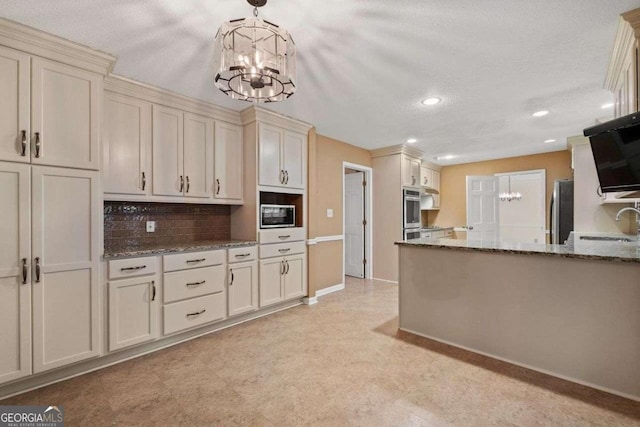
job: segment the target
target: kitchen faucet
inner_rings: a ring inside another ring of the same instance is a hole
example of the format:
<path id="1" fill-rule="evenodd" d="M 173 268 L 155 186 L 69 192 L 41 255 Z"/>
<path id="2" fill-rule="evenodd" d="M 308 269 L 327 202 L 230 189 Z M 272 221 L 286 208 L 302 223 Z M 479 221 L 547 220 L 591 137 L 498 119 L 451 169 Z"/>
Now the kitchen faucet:
<path id="1" fill-rule="evenodd" d="M 626 207 L 619 210 L 616 216 L 616 221 L 620 221 L 620 218 L 621 214 L 627 211 L 633 212 L 636 214 L 637 234 L 637 240 L 639 245 L 640 243 L 640 202 L 635 202 L 635 208 L 631 207 Z"/>

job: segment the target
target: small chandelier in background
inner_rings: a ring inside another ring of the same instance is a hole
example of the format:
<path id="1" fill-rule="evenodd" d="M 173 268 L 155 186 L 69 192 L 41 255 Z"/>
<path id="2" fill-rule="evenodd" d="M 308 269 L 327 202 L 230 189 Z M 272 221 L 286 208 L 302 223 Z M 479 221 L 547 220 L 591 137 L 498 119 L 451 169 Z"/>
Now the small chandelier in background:
<path id="1" fill-rule="evenodd" d="M 508 192 L 503 192 L 499 193 L 499 200 L 503 202 L 505 201 L 509 202 L 514 201 L 520 201 L 523 197 L 521 193 L 519 192 L 512 192 L 511 189 L 511 177 L 507 175 L 508 183 Z"/>
<path id="2" fill-rule="evenodd" d="M 289 98 L 296 91 L 296 47 L 289 32 L 270 22 L 258 18 L 258 8 L 266 4 L 268 0 L 247 0 L 254 8 L 254 17 L 233 20 L 223 24 L 216 35 L 214 43 L 214 83 L 223 93 L 235 99 L 256 103 L 276 102 Z"/>

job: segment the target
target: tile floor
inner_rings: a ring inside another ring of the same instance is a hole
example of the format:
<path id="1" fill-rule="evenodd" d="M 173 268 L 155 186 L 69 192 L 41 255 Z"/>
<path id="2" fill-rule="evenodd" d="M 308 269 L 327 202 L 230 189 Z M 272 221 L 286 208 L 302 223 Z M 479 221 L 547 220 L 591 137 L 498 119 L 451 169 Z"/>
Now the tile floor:
<path id="1" fill-rule="evenodd" d="M 0 405 L 21 404 L 64 405 L 67 426 L 119 426 L 312 425 L 411 426 L 415 425 L 480 426 L 640 426 L 640 403 L 631 401 L 441 344 L 397 331 L 397 286 L 387 283 L 348 279 L 346 290 L 322 297 L 317 306 L 301 306 L 194 340 L 162 351 L 3 401 Z"/>

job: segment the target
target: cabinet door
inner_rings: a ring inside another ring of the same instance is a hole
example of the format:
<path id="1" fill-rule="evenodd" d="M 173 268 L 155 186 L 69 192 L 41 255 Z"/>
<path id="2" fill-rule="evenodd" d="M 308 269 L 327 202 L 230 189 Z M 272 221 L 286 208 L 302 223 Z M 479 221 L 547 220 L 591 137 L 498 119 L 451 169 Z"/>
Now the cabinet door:
<path id="1" fill-rule="evenodd" d="M 284 290 L 284 300 L 305 296 L 306 294 L 306 289 L 305 258 L 303 254 L 299 256 L 285 258 Z"/>
<path id="2" fill-rule="evenodd" d="M 259 124 L 259 185 L 282 186 L 284 181 L 284 169 L 281 163 L 281 148 L 283 137 L 283 132 L 278 128 L 262 124 Z"/>
<path id="3" fill-rule="evenodd" d="M 228 291 L 228 315 L 232 316 L 256 310 L 258 306 L 258 262 L 249 262 L 233 264 L 229 266 L 228 278 L 229 282 Z"/>
<path id="4" fill-rule="evenodd" d="M 132 98 L 105 92 L 103 123 L 103 187 L 105 193 L 140 195 L 149 194 L 150 181 L 151 177 L 150 173 L 151 169 L 148 163 L 151 149 L 151 105 L 146 102 Z"/>
<path id="5" fill-rule="evenodd" d="M 306 180 L 306 149 L 307 137 L 301 134 L 285 131 L 282 153 L 282 162 L 285 173 L 285 186 L 293 188 L 304 188 Z"/>
<path id="6" fill-rule="evenodd" d="M 0 160 L 5 160 L 23 162 L 30 162 L 30 146 L 29 142 L 30 136 L 30 93 L 30 57 L 23 53 L 8 48 L 0 47 L 0 91 L 1 95 L 0 100 Z"/>
<path id="7" fill-rule="evenodd" d="M 152 139 L 153 157 L 153 185 L 152 194 L 162 196 L 182 196 L 184 189 L 183 160 L 183 115 L 181 111 L 165 107 L 153 105 L 153 134 Z"/>
<path id="8" fill-rule="evenodd" d="M 439 191 L 440 191 L 440 172 L 438 171 L 432 171 L 432 187 Z M 440 195 L 439 194 L 435 194 L 431 197 L 433 197 L 433 207 L 435 208 L 439 208 Z"/>
<path id="9" fill-rule="evenodd" d="M 213 195 L 213 174 L 214 122 L 212 119 L 201 116 L 188 113 L 184 113 L 184 178 L 185 182 L 184 191 L 184 196 L 195 198 L 211 198 Z"/>
<path id="10" fill-rule="evenodd" d="M 215 129 L 214 171 L 215 175 L 215 199 L 221 199 L 242 200 L 243 196 L 243 131 L 241 127 L 221 122 L 216 122 Z"/>
<path id="11" fill-rule="evenodd" d="M 0 162 L 0 219 L 0 237 L 0 308 L 0 341 L 2 345 L 0 352 L 0 384 L 31 374 L 31 278 L 29 273 L 23 278 L 23 268 L 27 267 L 30 260 L 30 165 Z"/>
<path id="12" fill-rule="evenodd" d="M 421 164 L 420 160 L 412 159 L 411 164 L 411 173 L 412 185 L 415 186 L 420 186 L 420 185 Z"/>
<path id="13" fill-rule="evenodd" d="M 156 339 L 158 335 L 158 299 L 155 275 L 137 278 L 118 280 L 109 282 L 109 350 L 112 351 L 133 345 Z"/>
<path id="14" fill-rule="evenodd" d="M 282 279 L 284 268 L 284 258 L 274 258 L 272 259 L 264 260 L 260 261 L 259 294 L 260 307 L 264 307 L 284 300 L 283 292 Z"/>
<path id="15" fill-rule="evenodd" d="M 412 176 L 412 158 L 403 155 L 401 158 L 402 160 L 401 168 L 402 174 L 402 186 L 414 186 L 415 176 Z"/>
<path id="16" fill-rule="evenodd" d="M 100 166 L 99 140 L 102 87 L 102 77 L 97 74 L 58 63 L 37 58 L 32 58 L 32 101 L 31 110 L 32 140 L 31 161 L 35 164 L 98 170 Z"/>
<path id="17" fill-rule="evenodd" d="M 102 214 L 102 208 L 98 178 L 100 173 L 85 171 L 47 167 L 32 167 L 32 245 L 33 339 L 33 361 L 35 374 L 99 355 L 100 344 L 99 273 L 99 236 Z"/>
<path id="18" fill-rule="evenodd" d="M 426 167 L 422 166 L 420 168 L 420 185 L 423 186 L 432 186 L 432 180 L 433 178 L 432 171 Z"/>

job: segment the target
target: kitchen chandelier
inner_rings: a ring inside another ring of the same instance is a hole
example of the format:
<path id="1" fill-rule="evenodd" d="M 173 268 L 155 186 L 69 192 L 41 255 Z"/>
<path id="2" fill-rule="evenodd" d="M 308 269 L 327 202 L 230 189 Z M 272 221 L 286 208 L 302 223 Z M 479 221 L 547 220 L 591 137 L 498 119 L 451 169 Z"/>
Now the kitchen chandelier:
<path id="1" fill-rule="evenodd" d="M 289 98 L 296 91 L 296 47 L 289 32 L 268 21 L 258 18 L 258 8 L 266 4 L 268 0 L 247 0 L 254 8 L 254 17 L 231 20 L 222 24 L 216 35 L 214 43 L 214 79 L 216 87 L 231 98 L 256 103 L 278 102 Z"/>
<path id="2" fill-rule="evenodd" d="M 507 175 L 508 183 L 508 192 L 503 192 L 499 193 L 499 200 L 504 202 L 505 201 L 511 202 L 512 200 L 519 201 L 521 200 L 523 196 L 520 192 L 512 192 L 511 189 L 511 177 Z"/>

